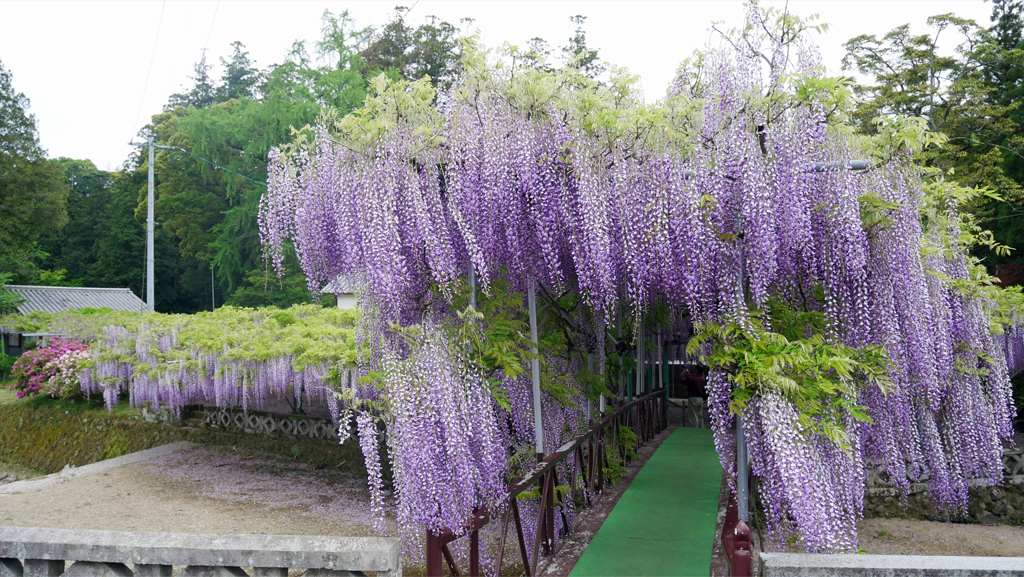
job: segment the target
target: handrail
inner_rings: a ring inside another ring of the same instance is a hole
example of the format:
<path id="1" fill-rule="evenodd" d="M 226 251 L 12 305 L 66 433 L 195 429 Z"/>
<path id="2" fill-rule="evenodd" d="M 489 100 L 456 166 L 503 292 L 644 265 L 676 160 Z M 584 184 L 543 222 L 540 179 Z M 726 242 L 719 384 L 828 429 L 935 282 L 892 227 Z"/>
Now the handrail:
<path id="1" fill-rule="evenodd" d="M 536 465 L 532 471 L 526 474 L 509 486 L 509 498 L 514 498 L 561 461 L 572 451 L 581 446 L 588 440 L 609 425 L 616 419 L 626 412 L 640 405 L 665 393 L 666 389 L 661 388 L 620 407 L 604 419 L 590 426 L 585 432 L 564 444 Z"/>
<path id="2" fill-rule="evenodd" d="M 442 573 L 442 561 L 447 564 L 453 575 L 461 575 L 447 544 L 466 535 L 470 537 L 469 575 L 480 575 L 479 558 L 479 530 L 490 521 L 501 515 L 502 523 L 497 569 L 500 574 L 509 526 L 514 519 L 521 559 L 527 576 L 536 575 L 539 556 L 553 554 L 557 541 L 572 531 L 564 504 L 555 504 L 555 491 L 559 485 L 557 467 L 568 459 L 573 460 L 570 484 L 574 503 L 579 489 L 578 477 L 582 479 L 585 503 L 592 506 L 591 495 L 602 491 L 605 483 L 603 468 L 607 465 L 604 435 L 611 428 L 613 447 L 618 445 L 618 430 L 620 426 L 634 426 L 636 430 L 636 443 L 638 447 L 667 427 L 667 389 L 663 387 L 623 405 L 601 420 L 589 426 L 585 431 L 538 462 L 532 469 L 510 484 L 502 506 L 476 512 L 462 528 L 445 530 L 437 534 L 427 530 L 426 555 L 427 575 L 440 577 Z M 531 555 L 528 553 L 518 501 L 519 495 L 536 485 L 540 490 L 541 509 Z M 555 534 L 555 513 L 561 517 L 564 534 Z M 629 457 L 625 447 L 617 446 L 623 459 Z"/>

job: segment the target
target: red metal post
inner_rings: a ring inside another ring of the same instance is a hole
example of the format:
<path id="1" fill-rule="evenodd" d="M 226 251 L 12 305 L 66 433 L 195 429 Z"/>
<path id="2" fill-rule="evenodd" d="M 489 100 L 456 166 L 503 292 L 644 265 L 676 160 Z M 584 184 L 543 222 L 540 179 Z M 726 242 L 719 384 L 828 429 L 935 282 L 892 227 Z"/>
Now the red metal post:
<path id="1" fill-rule="evenodd" d="M 479 577 L 481 574 L 479 560 L 479 531 L 475 530 L 470 533 L 470 560 L 469 575 L 472 577 Z"/>
<path id="2" fill-rule="evenodd" d="M 426 573 L 427 577 L 443 577 L 442 564 L 442 544 L 440 536 L 435 535 L 428 528 L 426 538 Z"/>
<path id="3" fill-rule="evenodd" d="M 731 566 L 731 573 L 732 577 L 751 577 L 752 564 L 750 545 L 751 543 L 751 532 L 747 524 L 740 519 L 736 524 L 733 530 L 734 539 L 734 549 Z"/>

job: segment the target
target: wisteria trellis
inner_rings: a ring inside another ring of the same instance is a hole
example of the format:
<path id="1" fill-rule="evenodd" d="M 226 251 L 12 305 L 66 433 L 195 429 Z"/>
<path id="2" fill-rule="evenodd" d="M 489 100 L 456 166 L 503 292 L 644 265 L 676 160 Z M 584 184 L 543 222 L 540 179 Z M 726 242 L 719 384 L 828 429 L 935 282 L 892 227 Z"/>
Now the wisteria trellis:
<path id="1" fill-rule="evenodd" d="M 855 523 L 861 514 L 865 460 L 881 461 L 894 479 L 905 480 L 908 468 L 927 471 L 936 501 L 954 514 L 965 507 L 968 479 L 1000 480 L 1001 438 L 1011 434 L 1012 409 L 1008 366 L 1024 362 L 1019 327 L 1000 337 L 991 332 L 990 301 L 957 289 L 954 281 L 971 277 L 955 228 L 931 231 L 922 227 L 923 186 L 910 149 L 890 149 L 869 172 L 814 171 L 815 162 L 848 162 L 872 154 L 845 126 L 835 90 L 827 88 L 814 47 L 799 39 L 749 35 L 729 49 L 708 51 L 698 65 L 685 68 L 665 100 L 648 107 L 620 73 L 605 87 L 569 75 L 551 75 L 516 63 L 496 65 L 469 48 L 463 77 L 437 100 L 426 85 L 379 82 L 365 109 L 343 120 L 326 117 L 303 141 L 274 155 L 260 216 L 264 243 L 278 267 L 285 241 L 292 241 L 314 291 L 342 274 L 365 277 L 363 337 L 371 346 L 370 368 L 395 367 L 396 359 L 410 359 L 412 368 L 437 376 L 421 389 L 402 388 L 403 370 L 393 369 L 385 391 L 391 402 L 389 445 L 399 506 L 408 520 L 436 528 L 500 498 L 505 464 L 495 443 L 522 449 L 532 423 L 528 387 L 509 378 L 511 430 L 502 427 L 504 409 L 481 398 L 480 376 L 458 369 L 457 354 L 431 338 L 429 359 L 388 339 L 387 324 L 438 326 L 455 311 L 423 295 L 451 297 L 454 284 L 472 265 L 485 291 L 500 277 L 521 293 L 530 278 L 558 293 L 576 292 L 596 324 L 617 322 L 622 309 L 637 318 L 657 306 L 668 307 L 673 318 L 700 323 L 742 319 L 774 295 L 826 314 L 829 338 L 853 346 L 884 345 L 890 357 L 891 392 L 864 386 L 857 400 L 871 410 L 872 424 L 848 423 L 853 439 L 851 452 L 803 432 L 785 395 L 764 394 L 746 407 L 751 455 L 776 535 L 795 526 L 809 551 L 848 550 L 856 546 Z M 728 439 L 732 418 L 728 375 L 716 374 L 708 381 L 712 421 L 724 467 L 732 468 Z M 865 197 L 886 204 L 886 219 L 868 224 L 862 213 Z M 470 470 L 454 495 L 436 489 L 448 474 Z M 760 29 L 764 14 L 753 6 L 749 29 Z M 562 441 L 570 428 L 552 431 L 551 444 Z M 461 451 L 475 451 L 480 460 L 470 463 Z M 433 402 L 456 395 L 464 402 Z M 571 412 L 558 423 L 581 419 Z M 922 251 L 931 242 L 944 250 Z M 735 247 L 743 236 L 743 259 Z"/>

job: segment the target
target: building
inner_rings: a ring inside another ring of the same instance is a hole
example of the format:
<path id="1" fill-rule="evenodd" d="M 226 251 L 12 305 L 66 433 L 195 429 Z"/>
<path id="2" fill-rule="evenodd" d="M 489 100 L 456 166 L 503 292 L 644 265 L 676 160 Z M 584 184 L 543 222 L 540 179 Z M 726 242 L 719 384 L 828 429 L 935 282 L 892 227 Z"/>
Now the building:
<path id="1" fill-rule="evenodd" d="M 329 283 L 321 289 L 321 294 L 327 295 L 328 294 L 334 295 L 335 299 L 335 305 L 340 308 L 353 309 L 358 308 L 358 294 L 365 286 L 365 280 L 354 275 L 339 275 L 333 281 Z"/>
<path id="2" fill-rule="evenodd" d="M 77 309 L 90 308 L 98 309 L 107 308 L 115 311 L 134 312 L 147 312 L 148 308 L 144 302 L 127 288 L 98 288 L 18 285 L 6 285 L 7 289 L 22 296 L 27 301 L 6 312 L 17 314 L 26 314 L 36 311 L 58 312 Z M 3 352 L 9 356 L 19 356 L 33 343 L 52 335 L 45 333 L 5 333 L 3 337 Z"/>

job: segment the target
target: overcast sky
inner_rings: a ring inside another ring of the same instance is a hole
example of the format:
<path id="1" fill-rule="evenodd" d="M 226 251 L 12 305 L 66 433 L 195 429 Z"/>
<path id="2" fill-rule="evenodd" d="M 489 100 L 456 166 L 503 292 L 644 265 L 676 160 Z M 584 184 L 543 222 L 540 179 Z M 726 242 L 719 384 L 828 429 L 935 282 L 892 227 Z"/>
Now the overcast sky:
<path id="1" fill-rule="evenodd" d="M 532 37 L 542 37 L 557 50 L 573 33 L 572 15 L 586 15 L 587 40 L 603 59 L 640 75 L 648 102 L 661 98 L 680 60 L 712 41 L 711 22 L 724 21 L 727 28 L 741 23 L 745 8 L 740 0 L 640 1 L 470 1 L 406 0 L 333 2 L 319 1 L 212 1 L 98 2 L 18 1 L 0 0 L 0 61 L 13 75 L 14 88 L 30 98 L 43 146 L 51 155 L 93 160 L 99 169 L 117 170 L 131 152 L 127 143 L 167 101 L 169 95 L 191 86 L 188 77 L 205 46 L 212 64 L 229 55 L 231 41 L 242 41 L 259 69 L 282 61 L 294 40 L 319 38 L 321 16 L 326 8 L 336 13 L 347 9 L 359 25 L 381 26 L 387 22 L 396 5 L 413 6 L 406 22 L 417 26 L 430 14 L 455 25 L 468 16 L 489 48 L 506 42 L 522 45 Z M 816 38 L 829 71 L 839 75 L 844 42 L 858 34 L 882 35 L 898 25 L 909 23 L 915 32 L 925 33 L 927 16 L 951 12 L 988 26 L 991 5 L 978 0 L 856 0 L 789 0 L 787 9 L 803 17 L 816 12 L 832 28 Z M 764 2 L 782 8 L 786 2 Z M 216 79 L 221 75 L 219 67 L 211 72 Z"/>

